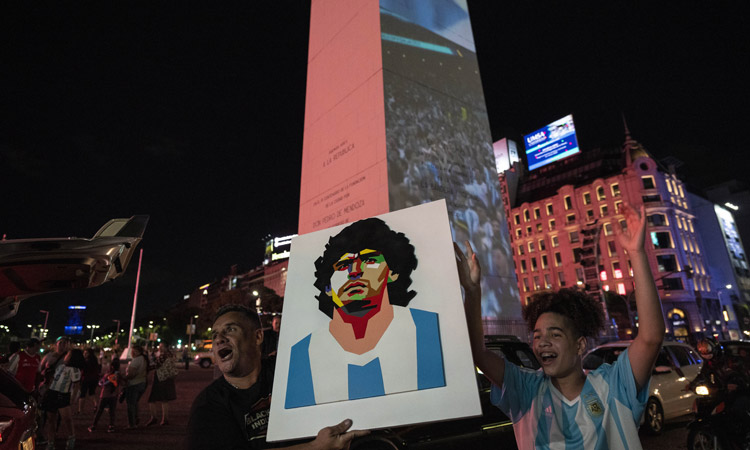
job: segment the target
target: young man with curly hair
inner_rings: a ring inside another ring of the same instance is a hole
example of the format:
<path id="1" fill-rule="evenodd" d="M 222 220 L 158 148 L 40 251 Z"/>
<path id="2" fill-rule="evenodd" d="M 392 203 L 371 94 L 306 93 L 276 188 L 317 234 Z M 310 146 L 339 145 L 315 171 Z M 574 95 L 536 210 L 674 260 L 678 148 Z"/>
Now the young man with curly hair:
<path id="1" fill-rule="evenodd" d="M 637 430 L 648 395 L 650 375 L 665 333 L 663 313 L 644 248 L 645 216 L 643 208 L 638 212 L 626 204 L 624 212 L 627 223 L 626 231 L 616 226 L 618 240 L 629 256 L 633 269 L 636 303 L 640 319 L 638 335 L 613 365 L 605 364 L 586 376 L 582 368 L 582 358 L 587 350 L 587 338 L 595 336 L 604 326 L 603 312 L 597 302 L 579 291 L 567 289 L 535 296 L 524 311 L 524 317 L 533 336 L 533 352 L 543 368 L 537 371 L 519 368 L 485 348 L 481 318 L 480 268 L 476 256 L 466 241 L 466 255 L 456 246 L 460 281 L 465 291 L 465 306 L 473 357 L 476 364 L 492 382 L 491 401 L 512 419 L 519 449 L 569 449 L 573 448 L 600 449 L 641 449 Z"/>

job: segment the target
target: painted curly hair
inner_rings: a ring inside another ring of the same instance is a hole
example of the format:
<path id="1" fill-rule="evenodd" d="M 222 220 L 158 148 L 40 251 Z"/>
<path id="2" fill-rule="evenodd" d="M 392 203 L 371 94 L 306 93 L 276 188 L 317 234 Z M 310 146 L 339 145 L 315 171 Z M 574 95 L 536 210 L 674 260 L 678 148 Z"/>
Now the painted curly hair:
<path id="1" fill-rule="evenodd" d="M 605 326 L 604 314 L 600 303 L 582 291 L 574 288 L 563 288 L 556 292 L 545 292 L 534 295 L 529 303 L 523 310 L 523 315 L 529 331 L 533 331 L 538 318 L 543 314 L 549 312 L 557 313 L 570 319 L 577 334 L 584 337 L 592 337 L 597 335 Z"/>

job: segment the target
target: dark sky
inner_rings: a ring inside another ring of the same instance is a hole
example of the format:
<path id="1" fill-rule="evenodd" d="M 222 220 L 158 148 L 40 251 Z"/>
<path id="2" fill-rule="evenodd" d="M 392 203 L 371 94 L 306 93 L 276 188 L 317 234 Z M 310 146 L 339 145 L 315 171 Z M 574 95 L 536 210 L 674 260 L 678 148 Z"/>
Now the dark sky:
<path id="1" fill-rule="evenodd" d="M 296 232 L 304 110 L 309 9 L 306 1 L 228 2 L 197 8 L 176 2 L 88 2 L 39 4 L 19 1 L 0 5 L 0 193 L 0 233 L 12 238 L 91 236 L 110 218 L 150 213 L 151 219 L 142 244 L 144 255 L 139 303 L 139 317 L 174 303 L 197 286 L 225 275 L 233 263 L 245 270 L 261 263 L 264 236 Z M 582 149 L 622 143 L 622 112 L 633 134 L 656 158 L 675 156 L 685 163 L 679 170 L 692 186 L 707 186 L 731 178 L 745 179 L 749 167 L 747 149 L 750 49 L 748 6 L 716 6 L 710 2 L 680 3 L 680 9 L 657 5 L 632 6 L 629 2 L 589 2 L 569 8 L 544 2 L 469 1 L 493 139 L 517 138 L 573 112 Z M 78 303 L 89 306 L 89 321 L 106 325 L 129 318 L 137 262 L 135 258 L 126 276 L 111 285 L 82 292 L 45 295 L 24 301 L 16 323 L 41 323 L 40 309 L 51 310 L 52 333 L 60 333 L 67 304 Z"/>

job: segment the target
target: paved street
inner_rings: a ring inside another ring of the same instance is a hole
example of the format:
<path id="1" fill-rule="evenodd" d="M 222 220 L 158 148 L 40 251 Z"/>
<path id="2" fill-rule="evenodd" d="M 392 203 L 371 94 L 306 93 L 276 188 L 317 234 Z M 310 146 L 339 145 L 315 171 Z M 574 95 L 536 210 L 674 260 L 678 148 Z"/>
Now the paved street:
<path id="1" fill-rule="evenodd" d="M 123 430 L 127 425 L 126 404 L 118 404 L 116 426 L 118 430 L 114 433 L 107 433 L 108 416 L 106 412 L 101 416 L 96 432 L 90 433 L 86 429 L 91 423 L 94 415 L 90 406 L 79 415 L 73 416 L 76 427 L 76 448 L 95 450 L 153 450 L 178 449 L 183 447 L 190 405 L 197 394 L 212 380 L 213 370 L 192 366 L 187 372 L 181 369 L 176 379 L 177 400 L 170 403 L 170 424 L 165 426 L 158 425 L 131 431 Z M 658 437 L 642 436 L 642 442 L 644 450 L 686 449 L 687 430 L 685 426 L 688 422 L 683 421 L 666 425 L 664 434 Z M 147 400 L 149 392 L 148 389 L 141 401 L 141 423 L 145 423 L 149 417 Z M 63 432 L 59 432 L 56 448 L 64 448 Z"/>

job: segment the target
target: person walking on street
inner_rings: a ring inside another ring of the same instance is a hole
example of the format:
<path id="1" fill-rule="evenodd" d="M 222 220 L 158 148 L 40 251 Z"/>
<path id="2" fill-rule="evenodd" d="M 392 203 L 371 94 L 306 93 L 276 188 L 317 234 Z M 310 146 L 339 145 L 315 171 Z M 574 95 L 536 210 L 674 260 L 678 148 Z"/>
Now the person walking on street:
<path id="1" fill-rule="evenodd" d="M 98 383 L 101 386 L 100 399 L 92 425 L 88 429 L 89 433 L 95 431 L 98 422 L 105 408 L 109 408 L 109 426 L 106 432 L 111 433 L 115 431 L 115 414 L 119 387 L 122 383 L 120 378 L 119 367 L 120 369 L 119 359 L 114 359 L 110 364 L 108 372 L 104 374 Z"/>
<path id="2" fill-rule="evenodd" d="M 174 356 L 165 342 L 159 343 L 159 350 L 154 359 L 156 368 L 153 380 L 152 389 L 148 399 L 150 412 L 151 416 L 145 426 L 151 426 L 157 424 L 157 404 L 161 406 L 162 415 L 160 425 L 164 426 L 168 424 L 169 402 L 176 399 L 176 391 L 174 378 L 177 373 L 174 361 Z"/>
<path id="3" fill-rule="evenodd" d="M 77 414 L 80 414 L 84 405 L 86 396 L 92 399 L 93 409 L 96 410 L 97 404 L 95 396 L 101 370 L 101 367 L 95 352 L 92 348 L 88 348 L 83 351 L 85 362 L 85 364 L 82 375 L 80 395 L 78 402 Z"/>
<path id="4" fill-rule="evenodd" d="M 62 420 L 62 427 L 68 431 L 66 450 L 73 450 L 75 443 L 75 436 L 72 418 L 71 405 L 77 398 L 80 385 L 81 373 L 85 363 L 83 353 L 80 349 L 73 349 L 66 353 L 63 365 L 57 366 L 53 378 L 41 403 L 41 409 L 46 412 L 45 434 L 47 439 L 47 450 L 54 450 L 55 438 L 58 413 Z"/>
<path id="5" fill-rule="evenodd" d="M 133 345 L 131 349 L 131 354 L 132 358 L 126 369 L 126 378 L 128 382 L 125 395 L 127 404 L 128 420 L 129 426 L 125 429 L 136 429 L 139 423 L 138 402 L 145 391 L 147 386 L 147 372 L 148 362 L 144 353 L 143 347 L 139 345 Z"/>

